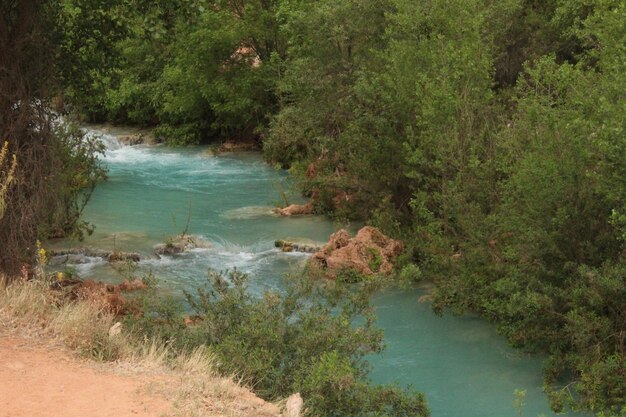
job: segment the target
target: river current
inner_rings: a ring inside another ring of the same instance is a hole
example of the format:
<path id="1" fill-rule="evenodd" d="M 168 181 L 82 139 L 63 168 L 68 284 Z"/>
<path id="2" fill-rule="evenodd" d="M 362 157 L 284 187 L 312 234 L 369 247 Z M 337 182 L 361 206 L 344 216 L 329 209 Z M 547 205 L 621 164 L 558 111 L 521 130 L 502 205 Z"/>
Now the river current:
<path id="1" fill-rule="evenodd" d="M 306 261 L 308 254 L 284 253 L 273 247 L 276 239 L 294 238 L 324 243 L 337 228 L 346 227 L 316 216 L 284 218 L 272 214 L 271 208 L 281 201 L 281 192 L 288 189 L 288 174 L 264 164 L 260 155 L 255 153 L 227 153 L 215 156 L 205 147 L 178 148 L 137 146 L 122 147 L 115 137 L 121 132 L 106 133 L 90 130 L 90 134 L 99 134 L 108 149 L 102 159 L 109 171 L 109 179 L 97 187 L 85 210 L 85 219 L 95 225 L 95 233 L 81 244 L 110 250 L 137 251 L 145 256 L 138 266 L 143 271 L 151 271 L 168 290 L 176 293 L 204 284 L 209 268 L 223 270 L 235 267 L 250 274 L 250 290 L 260 295 L 266 289 L 281 289 L 285 273 L 296 273 Z M 375 296 L 379 326 L 384 329 L 386 348 L 383 354 L 370 357 L 373 382 L 410 385 L 426 394 L 433 417 L 513 417 L 519 415 L 513 405 L 514 389 L 527 390 L 523 416 L 551 415 L 545 394 L 541 390 L 541 359 L 531 357 L 509 347 L 490 324 L 476 317 L 435 316 L 428 304 L 418 302 L 423 289 L 387 289 Z M 213 243 L 212 249 L 198 249 L 182 255 L 158 258 L 151 255 L 156 244 L 183 231 L 188 226 L 188 231 Z M 106 280 L 119 280 L 118 272 L 102 261 L 94 259 L 88 262 L 70 266 L 82 277 L 93 277 Z M 296 195 L 290 202 L 301 201 Z M 63 241 L 60 245 L 77 244 Z"/>

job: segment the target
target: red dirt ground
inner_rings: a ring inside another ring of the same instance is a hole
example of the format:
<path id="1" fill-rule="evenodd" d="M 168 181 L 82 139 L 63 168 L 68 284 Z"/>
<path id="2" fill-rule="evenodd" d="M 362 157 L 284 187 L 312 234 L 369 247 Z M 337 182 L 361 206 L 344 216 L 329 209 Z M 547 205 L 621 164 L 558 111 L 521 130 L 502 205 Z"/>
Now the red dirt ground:
<path id="1" fill-rule="evenodd" d="M 44 346 L 32 346 L 32 340 L 10 337 L 0 337 L 0 417 L 159 417 L 167 414 L 171 406 L 165 399 L 143 393 L 141 388 L 152 381 L 148 377 L 131 375 L 119 375 L 99 370 L 69 355 L 59 348 Z"/>

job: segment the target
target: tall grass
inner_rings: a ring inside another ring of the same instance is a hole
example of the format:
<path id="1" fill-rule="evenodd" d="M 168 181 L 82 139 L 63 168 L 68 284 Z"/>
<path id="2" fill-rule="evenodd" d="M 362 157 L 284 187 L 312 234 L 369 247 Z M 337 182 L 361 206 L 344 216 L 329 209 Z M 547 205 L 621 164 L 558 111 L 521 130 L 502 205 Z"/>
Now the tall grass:
<path id="1" fill-rule="evenodd" d="M 124 335 L 109 337 L 108 332 L 114 321 L 114 316 L 104 310 L 103 306 L 87 300 L 71 302 L 63 298 L 62 294 L 49 290 L 49 283 L 42 280 L 23 282 L 17 280 L 9 285 L 7 277 L 0 277 L 0 320 L 6 324 L 5 328 L 19 329 L 20 333 L 33 336 L 47 336 L 61 340 L 67 347 L 93 359 L 104 360 L 117 360 L 130 356 L 134 349 L 130 340 Z"/>
<path id="2" fill-rule="evenodd" d="M 175 353 L 164 343 L 136 335 L 129 335 L 123 331 L 119 334 L 110 336 L 109 331 L 116 321 L 114 316 L 96 303 L 87 300 L 69 301 L 56 292 L 51 290 L 45 281 L 34 281 L 24 282 L 0 276 L 0 332 L 14 332 L 26 337 L 47 338 L 61 341 L 70 349 L 86 357 L 100 361 L 115 361 L 117 369 L 125 372 L 159 374 L 165 376 L 164 381 L 153 386 L 152 390 L 166 397 L 173 405 L 172 416 L 189 417 L 224 416 L 276 417 L 280 414 L 276 406 L 264 402 L 230 379 L 218 375 L 214 356 L 207 347 L 200 347 L 188 353 Z"/>
<path id="3" fill-rule="evenodd" d="M 6 140 L 0 149 L 0 220 L 3 217 L 6 206 L 6 197 L 9 187 L 13 181 L 15 176 L 15 172 L 17 165 L 17 160 L 15 154 L 10 158 L 8 150 L 8 143 Z M 8 161 L 11 159 L 11 162 Z"/>

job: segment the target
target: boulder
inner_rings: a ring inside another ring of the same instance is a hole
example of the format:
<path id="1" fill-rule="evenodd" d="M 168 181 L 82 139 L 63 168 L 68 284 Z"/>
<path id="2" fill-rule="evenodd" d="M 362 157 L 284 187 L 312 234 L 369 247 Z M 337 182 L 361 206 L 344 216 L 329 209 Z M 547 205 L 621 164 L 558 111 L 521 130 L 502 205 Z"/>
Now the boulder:
<path id="1" fill-rule="evenodd" d="M 313 213 L 314 206 L 312 202 L 307 202 L 309 203 L 303 205 L 293 204 L 288 206 L 284 208 L 279 208 L 275 209 L 275 212 L 281 215 L 286 217 L 300 215 L 308 215 Z"/>
<path id="2" fill-rule="evenodd" d="M 120 322 L 116 322 L 115 324 L 111 326 L 108 332 L 109 337 L 112 338 L 113 338 L 120 335 L 122 330 L 122 323 Z"/>
<path id="3" fill-rule="evenodd" d="M 393 269 L 392 261 L 403 251 L 403 243 L 385 236 L 379 229 L 369 226 L 361 228 L 354 238 L 350 238 L 348 232 L 342 229 L 332 235 L 327 245 L 319 251 L 315 253 L 311 259 L 311 265 L 324 270 L 326 276 L 335 279 L 339 271 L 346 270 L 352 270 L 364 275 L 382 274 L 387 275 L 391 273 Z"/>
<path id="4" fill-rule="evenodd" d="M 72 299 L 77 299 L 88 300 L 97 304 L 101 305 L 103 309 L 116 315 L 128 314 L 134 311 L 127 304 L 122 292 L 128 292 L 147 288 L 146 284 L 138 279 L 130 282 L 126 280 L 120 284 L 116 285 L 101 282 L 90 279 L 79 282 L 71 287 L 69 294 Z"/>
<path id="5" fill-rule="evenodd" d="M 71 294 L 75 299 L 88 300 L 97 304 L 101 305 L 103 309 L 116 315 L 122 314 L 126 302 L 124 298 L 121 294 L 121 290 L 114 285 L 104 283 L 88 279 L 76 285 L 72 288 Z"/>
<path id="6" fill-rule="evenodd" d="M 327 248 L 330 248 L 332 250 L 339 249 L 343 247 L 347 246 L 350 241 L 350 235 L 345 229 L 341 229 L 331 235 L 328 243 Z"/>
<path id="7" fill-rule="evenodd" d="M 275 247 L 280 248 L 284 252 L 295 252 L 310 253 L 314 253 L 321 250 L 321 246 L 317 244 L 313 243 L 299 242 L 279 239 L 275 241 Z"/>
<path id="8" fill-rule="evenodd" d="M 117 138 L 119 142 L 126 146 L 144 145 L 153 145 L 159 142 L 151 133 L 147 132 L 140 132 L 138 133 L 134 133 L 123 135 L 118 136 Z"/>
<path id="9" fill-rule="evenodd" d="M 167 242 L 168 243 L 160 244 L 155 246 L 155 253 L 158 255 L 174 255 L 182 253 L 187 249 L 186 245 L 182 244 Z"/>
<path id="10" fill-rule="evenodd" d="M 179 254 L 192 249 L 208 249 L 212 247 L 211 243 L 193 235 L 182 235 L 169 240 L 166 243 L 160 244 L 155 247 L 155 251 L 157 255 L 172 255 Z"/>
<path id="11" fill-rule="evenodd" d="M 300 394 L 301 393 L 297 393 L 292 395 L 286 400 L 285 409 L 285 417 L 301 417 L 303 410 L 303 400 Z"/>
<path id="12" fill-rule="evenodd" d="M 141 134 L 131 134 L 127 135 L 123 135 L 118 137 L 119 142 L 127 146 L 132 146 L 139 145 L 144 143 L 144 136 Z"/>
<path id="13" fill-rule="evenodd" d="M 106 259 L 110 262 L 139 262 L 140 260 L 140 255 L 137 253 L 128 253 L 116 251 L 112 251 Z"/>

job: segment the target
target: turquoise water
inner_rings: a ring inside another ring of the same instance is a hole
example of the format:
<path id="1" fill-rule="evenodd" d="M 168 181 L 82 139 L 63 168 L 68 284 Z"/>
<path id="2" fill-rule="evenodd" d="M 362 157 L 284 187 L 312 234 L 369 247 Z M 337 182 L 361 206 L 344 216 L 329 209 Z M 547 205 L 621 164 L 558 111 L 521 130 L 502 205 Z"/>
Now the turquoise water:
<path id="1" fill-rule="evenodd" d="M 264 164 L 260 155 L 252 153 L 211 155 L 207 148 L 121 147 L 113 135 L 103 135 L 108 150 L 102 161 L 109 167 L 109 181 L 98 186 L 85 211 L 85 218 L 96 226 L 96 231 L 84 244 L 101 248 L 140 252 L 147 258 L 140 262 L 140 270 L 151 271 L 171 290 L 191 289 L 204 282 L 208 268 L 222 270 L 236 267 L 251 275 L 251 290 L 259 294 L 267 288 L 281 288 L 284 273 L 297 271 L 306 261 L 308 255 L 279 252 L 273 245 L 274 240 L 282 238 L 307 239 L 323 243 L 340 226 L 320 217 L 283 218 L 272 214 L 271 207 L 280 200 L 280 191 L 286 187 L 286 174 Z M 428 305 L 417 302 L 423 289 L 386 290 L 375 297 L 380 326 L 385 330 L 386 351 L 381 355 L 371 357 L 372 377 L 376 382 L 410 385 L 426 394 L 433 417 L 512 417 L 517 415 L 513 405 L 513 391 L 518 388 L 527 390 L 524 416 L 550 415 L 547 400 L 541 389 L 541 360 L 524 355 L 508 347 L 489 324 L 475 317 L 434 316 Z M 153 246 L 184 230 L 189 219 L 189 232 L 200 236 L 214 244 L 211 249 L 200 249 L 178 256 L 156 258 L 153 254 Z M 73 266 L 80 275 L 114 280 L 118 272 L 95 258 Z M 61 242 L 59 246 L 75 243 Z"/>

